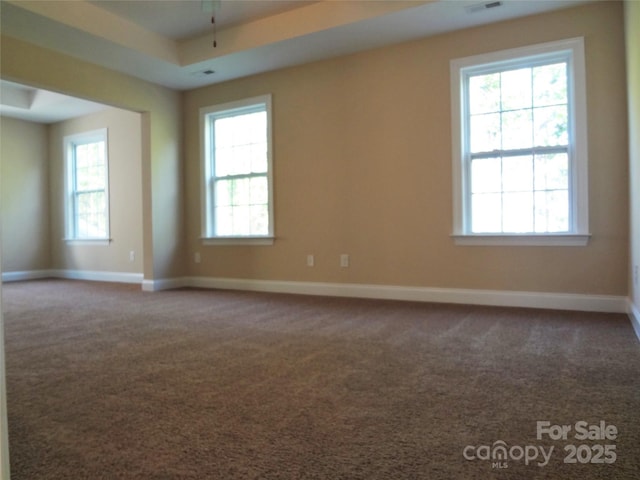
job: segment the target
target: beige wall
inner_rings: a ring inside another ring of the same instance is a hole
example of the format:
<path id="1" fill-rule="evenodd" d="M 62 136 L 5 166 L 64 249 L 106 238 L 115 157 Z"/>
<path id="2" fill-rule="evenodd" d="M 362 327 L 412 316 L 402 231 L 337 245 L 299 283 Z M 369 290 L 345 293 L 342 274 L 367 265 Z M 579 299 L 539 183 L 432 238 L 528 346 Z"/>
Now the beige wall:
<path id="1" fill-rule="evenodd" d="M 191 275 L 240 278 L 487 289 L 626 295 L 628 264 L 628 185 L 625 65 L 622 3 L 605 2 L 453 33 L 185 92 L 185 144 L 188 260 L 201 251 L 202 263 L 189 262 Z M 588 247 L 455 247 L 452 241 L 452 201 L 449 63 L 453 58 L 584 35 L 586 44 L 590 180 L 590 228 L 593 235 Z M 198 108 L 266 93 L 273 93 L 275 212 L 276 243 L 271 247 L 238 247 L 202 246 L 199 241 L 200 227 Z M 340 253 L 351 254 L 351 267 L 340 269 L 338 259 Z M 306 267 L 305 256 L 316 254 L 316 267 Z"/>
<path id="2" fill-rule="evenodd" d="M 141 114 L 112 108 L 98 113 L 54 124 L 49 127 L 49 146 L 51 193 L 50 199 L 51 209 L 51 219 L 52 269 L 100 271 L 127 273 L 142 273 L 143 230 L 142 225 L 142 209 Z M 76 244 L 65 242 L 64 189 L 65 168 L 64 147 L 64 137 L 70 135 L 96 130 L 107 127 L 108 135 L 110 229 L 111 242 L 107 245 Z M 135 260 L 130 262 L 129 251 L 135 251 Z"/>
<path id="3" fill-rule="evenodd" d="M 640 312 L 640 278 L 634 282 L 634 268 L 640 269 L 640 2 L 634 1 L 625 1 L 627 75 L 628 89 L 629 137 L 630 195 L 630 264 L 629 297 L 634 303 L 636 309 Z"/>
<path id="4" fill-rule="evenodd" d="M 184 274 L 183 240 L 183 190 L 181 150 L 182 119 L 181 114 L 181 93 L 91 64 L 6 36 L 2 36 L 2 54 L 0 58 L 0 69 L 3 79 L 38 87 L 142 113 L 142 169 L 143 241 L 143 267 L 145 279 L 150 280 L 176 277 Z"/>
<path id="5" fill-rule="evenodd" d="M 2 73 L 4 78 L 142 112 L 142 187 L 144 274 L 148 280 L 189 275 L 257 279 L 340 282 L 418 286 L 626 295 L 628 288 L 628 181 L 625 65 L 622 2 L 605 2 L 448 34 L 199 89 L 182 94 L 6 37 L 2 38 Z M 586 38 L 590 166 L 590 223 L 593 237 L 588 247 L 455 247 L 451 240 L 451 167 L 449 61 L 454 58 L 576 36 Z M 203 247 L 200 242 L 198 107 L 262 94 L 273 93 L 276 244 L 271 247 Z M 351 254 L 351 267 L 342 270 L 337 260 L 340 253 Z M 316 267 L 305 267 L 305 257 L 310 253 L 316 254 Z M 191 262 L 195 251 L 202 253 L 202 264 Z M 184 164 L 181 156 L 184 133 Z"/>
<path id="6" fill-rule="evenodd" d="M 45 125 L 0 116 L 0 215 L 2 222 L 2 272 L 19 272 L 48 269 L 50 265 L 49 228 L 49 199 L 47 143 L 47 129 Z"/>

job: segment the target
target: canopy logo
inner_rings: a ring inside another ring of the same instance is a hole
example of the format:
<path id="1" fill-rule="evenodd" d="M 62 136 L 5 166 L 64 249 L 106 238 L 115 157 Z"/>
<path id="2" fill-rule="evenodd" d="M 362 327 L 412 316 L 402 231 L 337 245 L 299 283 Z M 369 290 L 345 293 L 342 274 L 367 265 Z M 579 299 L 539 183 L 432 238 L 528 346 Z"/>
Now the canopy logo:
<path id="1" fill-rule="evenodd" d="M 536 421 L 536 440 L 543 440 L 555 442 L 576 440 L 576 443 L 568 443 L 563 446 L 565 454 L 563 461 L 566 464 L 614 464 L 617 458 L 615 441 L 619 435 L 617 427 L 602 420 L 594 425 L 582 420 L 571 424 L 553 424 L 548 421 Z M 498 440 L 489 445 L 466 445 L 463 450 L 463 457 L 469 461 L 481 461 L 490 462 L 492 468 L 504 469 L 509 467 L 509 462 L 521 462 L 526 465 L 547 466 L 556 446 L 528 445 L 519 445 L 509 446 L 504 440 Z"/>
<path id="2" fill-rule="evenodd" d="M 491 468 L 508 468 L 510 461 L 524 462 L 525 466 L 534 463 L 540 467 L 546 466 L 550 459 L 554 449 L 554 445 L 545 450 L 545 447 L 532 445 L 521 446 L 517 445 L 509 447 L 505 441 L 497 440 L 491 445 L 483 445 L 477 446 L 467 445 L 463 450 L 463 455 L 466 460 L 472 460 L 491 461 Z"/>

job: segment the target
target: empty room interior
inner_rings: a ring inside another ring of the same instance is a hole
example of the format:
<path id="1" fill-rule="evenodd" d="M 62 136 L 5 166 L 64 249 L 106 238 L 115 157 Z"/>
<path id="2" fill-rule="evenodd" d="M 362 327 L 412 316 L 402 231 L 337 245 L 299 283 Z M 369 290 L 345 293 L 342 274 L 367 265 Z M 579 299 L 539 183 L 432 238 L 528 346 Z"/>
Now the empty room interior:
<path id="1" fill-rule="evenodd" d="M 640 1 L 547 0 L 236 0 L 60 1 L 0 0 L 0 263 L 2 271 L 0 321 L 0 479 L 476 479 L 636 479 L 640 467 Z"/>

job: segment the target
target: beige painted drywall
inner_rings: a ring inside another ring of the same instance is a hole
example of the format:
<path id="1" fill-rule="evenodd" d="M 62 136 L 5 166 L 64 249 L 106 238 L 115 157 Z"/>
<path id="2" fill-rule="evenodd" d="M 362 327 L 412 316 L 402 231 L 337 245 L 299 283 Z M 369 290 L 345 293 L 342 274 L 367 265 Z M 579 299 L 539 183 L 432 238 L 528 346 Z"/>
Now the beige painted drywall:
<path id="1" fill-rule="evenodd" d="M 0 187 L 2 197 L 0 201 L 0 215 L 2 223 L 2 244 L 3 272 L 19 272 L 48 269 L 50 264 L 49 205 L 47 130 L 45 125 L 0 116 Z"/>
<path id="2" fill-rule="evenodd" d="M 108 105 L 142 113 L 142 183 L 141 187 L 143 211 L 143 269 L 145 279 L 150 280 L 176 277 L 184 274 L 183 235 L 183 190 L 181 148 L 182 125 L 180 93 L 142 80 L 84 62 L 71 57 L 3 35 L 1 41 L 0 70 L 4 79 L 103 103 Z"/>
<path id="3" fill-rule="evenodd" d="M 640 279 L 634 279 L 634 268 L 640 270 L 640 2 L 627 0 L 625 4 L 625 20 L 626 42 L 628 108 L 629 124 L 630 206 L 630 254 L 629 297 L 634 303 L 636 309 L 640 312 Z M 640 271 L 636 274 L 640 277 Z"/>
<path id="4" fill-rule="evenodd" d="M 187 244 L 190 276 L 307 281 L 596 294 L 626 295 L 628 273 L 628 180 L 625 63 L 622 3 L 604 2 L 452 33 L 185 92 L 184 99 Z M 589 119 L 590 228 L 593 235 L 588 247 L 456 247 L 450 237 L 452 230 L 452 201 L 449 61 L 454 58 L 578 36 L 585 36 Z M 200 241 L 200 169 L 198 127 L 198 108 L 267 93 L 273 94 L 275 213 L 276 240 L 274 246 L 203 246 Z M 341 253 L 351 254 L 350 268 L 340 268 L 338 260 Z M 306 254 L 315 254 L 315 267 L 306 267 Z M 193 263 L 194 252 L 201 252 L 201 264 Z"/>
<path id="5" fill-rule="evenodd" d="M 142 153 L 141 144 L 142 134 L 140 113 L 111 108 L 101 112 L 49 125 L 50 188 L 52 265 L 53 269 L 100 271 L 124 273 L 142 273 L 143 230 L 142 225 Z M 108 144 L 109 196 L 110 214 L 110 241 L 108 245 L 77 244 L 65 241 L 65 189 L 64 185 L 65 171 L 64 138 L 70 135 L 93 131 L 102 128 L 107 128 Z M 134 261 L 129 255 L 134 251 Z"/>

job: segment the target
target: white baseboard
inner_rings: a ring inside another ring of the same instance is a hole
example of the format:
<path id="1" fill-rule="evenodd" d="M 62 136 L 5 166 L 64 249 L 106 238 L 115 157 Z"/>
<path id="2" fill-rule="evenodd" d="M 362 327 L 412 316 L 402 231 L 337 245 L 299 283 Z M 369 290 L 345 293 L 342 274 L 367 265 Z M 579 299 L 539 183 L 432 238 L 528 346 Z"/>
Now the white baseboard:
<path id="1" fill-rule="evenodd" d="M 627 298 L 622 296 L 549 293 L 545 292 L 528 292 L 460 289 L 357 284 L 350 284 L 256 280 L 202 277 L 187 277 L 181 285 L 193 287 L 227 289 L 328 296 L 382 299 L 427 302 L 503 306 L 622 313 L 627 313 Z"/>
<path id="2" fill-rule="evenodd" d="M 189 286 L 185 278 L 174 278 L 170 279 L 166 279 L 150 280 L 144 279 L 142 282 L 142 291 L 152 292 L 164 290 L 180 288 Z"/>
<path id="3" fill-rule="evenodd" d="M 107 282 L 130 283 L 140 284 L 143 280 L 143 274 L 137 273 L 110 272 L 108 271 L 91 271 L 69 270 L 56 270 L 56 277 L 60 278 L 80 280 L 98 281 Z"/>
<path id="4" fill-rule="evenodd" d="M 628 314 L 637 337 L 640 341 L 640 309 L 628 298 Z"/>
<path id="5" fill-rule="evenodd" d="M 45 278 L 60 278 L 112 282 L 133 283 L 141 284 L 142 290 L 150 292 L 185 287 L 224 289 L 326 296 L 381 299 L 426 302 L 555 309 L 620 313 L 628 313 L 640 340 L 640 311 L 626 297 L 620 296 L 511 291 L 484 290 L 357 284 L 240 279 L 209 277 L 185 277 L 149 280 L 143 278 L 143 274 L 131 273 L 67 270 L 40 270 L 20 272 L 2 272 L 2 281 L 14 281 Z"/>
<path id="6" fill-rule="evenodd" d="M 59 278 L 79 280 L 101 281 L 106 282 L 133 283 L 141 284 L 143 280 L 143 275 L 136 273 L 109 272 L 107 271 L 88 271 L 57 269 L 40 270 L 17 272 L 2 272 L 2 281 L 7 282 L 48 278 Z"/>
<path id="7" fill-rule="evenodd" d="M 27 271 L 22 271 L 2 272 L 2 282 L 13 282 L 20 281 L 41 279 L 54 277 L 55 276 L 51 270 L 31 270 Z"/>

